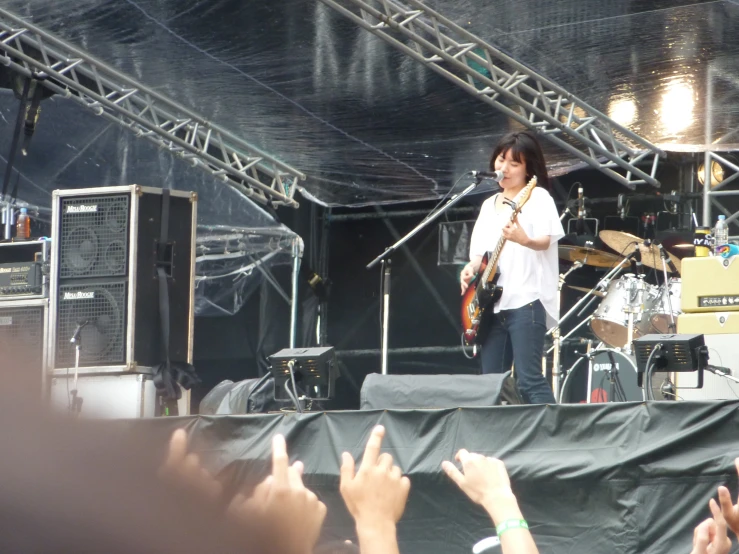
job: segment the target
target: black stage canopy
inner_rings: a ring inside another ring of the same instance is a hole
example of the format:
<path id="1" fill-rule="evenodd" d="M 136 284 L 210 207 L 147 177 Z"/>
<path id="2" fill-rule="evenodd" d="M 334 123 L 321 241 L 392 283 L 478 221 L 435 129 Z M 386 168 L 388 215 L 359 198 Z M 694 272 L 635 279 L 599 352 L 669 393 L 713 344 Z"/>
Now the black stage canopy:
<path id="1" fill-rule="evenodd" d="M 82 48 L 99 59 L 200 114 L 307 174 L 304 195 L 324 205 L 349 206 L 426 200 L 444 195 L 457 177 L 471 169 L 485 169 L 492 144 L 515 125 L 505 116 L 365 31 L 318 0 L 5 0 L 1 6 Z M 428 1 L 437 11 L 558 84 L 618 122 L 667 151 L 735 150 L 737 143 L 739 85 L 739 6 L 735 0 L 498 0 Z M 138 168 L 130 142 L 115 132 L 80 124 L 74 111 L 66 111 L 67 124 L 56 127 L 57 147 L 33 150 L 21 170 L 32 172 L 34 181 L 49 190 L 60 187 L 59 174 L 76 171 L 79 181 L 100 181 L 94 162 L 116 160 L 129 174 Z M 547 158 L 556 174 L 576 168 L 576 159 L 562 149 L 548 147 Z M 146 159 L 151 185 L 168 180 L 169 165 L 152 163 Z M 38 131 L 48 128 L 52 111 L 65 109 L 61 98 L 46 100 Z M 193 191 L 195 176 L 183 175 L 178 186 Z M 13 122 L 14 112 L 0 101 L 3 119 Z M 93 143 L 95 156 L 79 155 Z M 218 182 L 205 183 L 216 190 Z"/>
<path id="2" fill-rule="evenodd" d="M 125 422 L 136 431 L 152 430 L 162 433 L 162 441 L 175 427 L 186 426 L 207 467 L 224 477 L 231 491 L 267 473 L 272 435 L 282 432 L 287 438 L 290 457 L 305 462 L 305 482 L 329 507 L 323 536 L 327 539 L 354 538 L 353 524 L 338 493 L 340 452 L 349 451 L 358 459 L 372 427 L 381 422 L 387 429 L 384 447 L 413 482 L 409 503 L 398 529 L 403 554 L 468 553 L 475 542 L 494 533 L 489 519 L 446 478 L 439 465 L 461 448 L 504 459 L 524 513 L 541 552 L 549 554 L 689 553 L 694 526 L 710 515 L 707 504 L 719 484 L 726 484 L 734 495 L 738 483 L 733 461 L 739 453 L 739 401 L 720 402 L 634 403 L 595 405 L 524 406 L 410 411 L 367 411 L 184 418 Z"/>

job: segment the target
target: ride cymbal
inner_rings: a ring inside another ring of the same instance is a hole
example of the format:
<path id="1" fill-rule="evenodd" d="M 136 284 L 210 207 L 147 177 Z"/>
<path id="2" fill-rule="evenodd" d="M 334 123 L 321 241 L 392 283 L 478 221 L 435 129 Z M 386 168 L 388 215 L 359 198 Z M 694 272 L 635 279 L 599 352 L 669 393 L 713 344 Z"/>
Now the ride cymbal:
<path id="1" fill-rule="evenodd" d="M 647 244 L 645 240 L 628 233 L 618 231 L 604 230 L 599 233 L 599 238 L 609 247 L 624 256 L 632 253 L 637 246 L 640 250 L 642 264 L 648 267 L 660 270 L 662 269 L 662 263 L 659 248 L 656 244 L 650 242 Z M 681 263 L 680 259 L 671 253 L 666 251 L 679 273 L 681 270 Z"/>

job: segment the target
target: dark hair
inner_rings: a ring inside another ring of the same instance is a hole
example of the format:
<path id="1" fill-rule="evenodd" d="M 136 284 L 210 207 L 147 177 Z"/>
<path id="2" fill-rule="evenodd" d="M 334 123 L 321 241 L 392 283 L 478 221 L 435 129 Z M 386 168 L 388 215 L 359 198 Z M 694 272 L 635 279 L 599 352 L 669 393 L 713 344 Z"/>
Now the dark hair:
<path id="1" fill-rule="evenodd" d="M 510 151 L 514 160 L 525 163 L 527 172 L 526 178 L 527 182 L 536 175 L 537 179 L 537 186 L 547 189 L 549 189 L 549 180 L 545 161 L 541 146 L 534 134 L 528 131 L 510 133 L 501 138 L 494 150 L 489 163 L 490 171 L 495 171 L 495 161 L 499 155 L 504 155 Z"/>

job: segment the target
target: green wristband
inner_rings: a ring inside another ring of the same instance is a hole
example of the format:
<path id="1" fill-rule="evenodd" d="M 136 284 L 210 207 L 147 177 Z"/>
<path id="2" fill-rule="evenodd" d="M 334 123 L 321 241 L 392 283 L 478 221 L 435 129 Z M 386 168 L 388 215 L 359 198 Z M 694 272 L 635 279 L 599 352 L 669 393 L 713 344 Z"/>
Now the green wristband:
<path id="1" fill-rule="evenodd" d="M 496 533 L 499 538 L 504 532 L 513 529 L 529 529 L 528 523 L 523 519 L 511 519 L 503 522 L 496 527 Z"/>

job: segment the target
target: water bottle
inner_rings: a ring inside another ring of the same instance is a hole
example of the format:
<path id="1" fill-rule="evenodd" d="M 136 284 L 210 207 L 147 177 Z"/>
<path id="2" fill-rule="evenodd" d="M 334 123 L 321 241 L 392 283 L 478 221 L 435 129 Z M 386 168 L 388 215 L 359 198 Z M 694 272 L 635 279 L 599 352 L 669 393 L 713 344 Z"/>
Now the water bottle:
<path id="1" fill-rule="evenodd" d="M 725 215 L 719 215 L 714 231 L 714 254 L 719 256 L 718 249 L 719 247 L 728 244 L 728 226 L 725 220 Z"/>
<path id="2" fill-rule="evenodd" d="M 27 208 L 21 208 L 20 213 L 17 219 L 16 224 L 16 240 L 26 240 L 30 239 L 31 231 L 31 222 L 30 217 L 27 212 Z"/>

